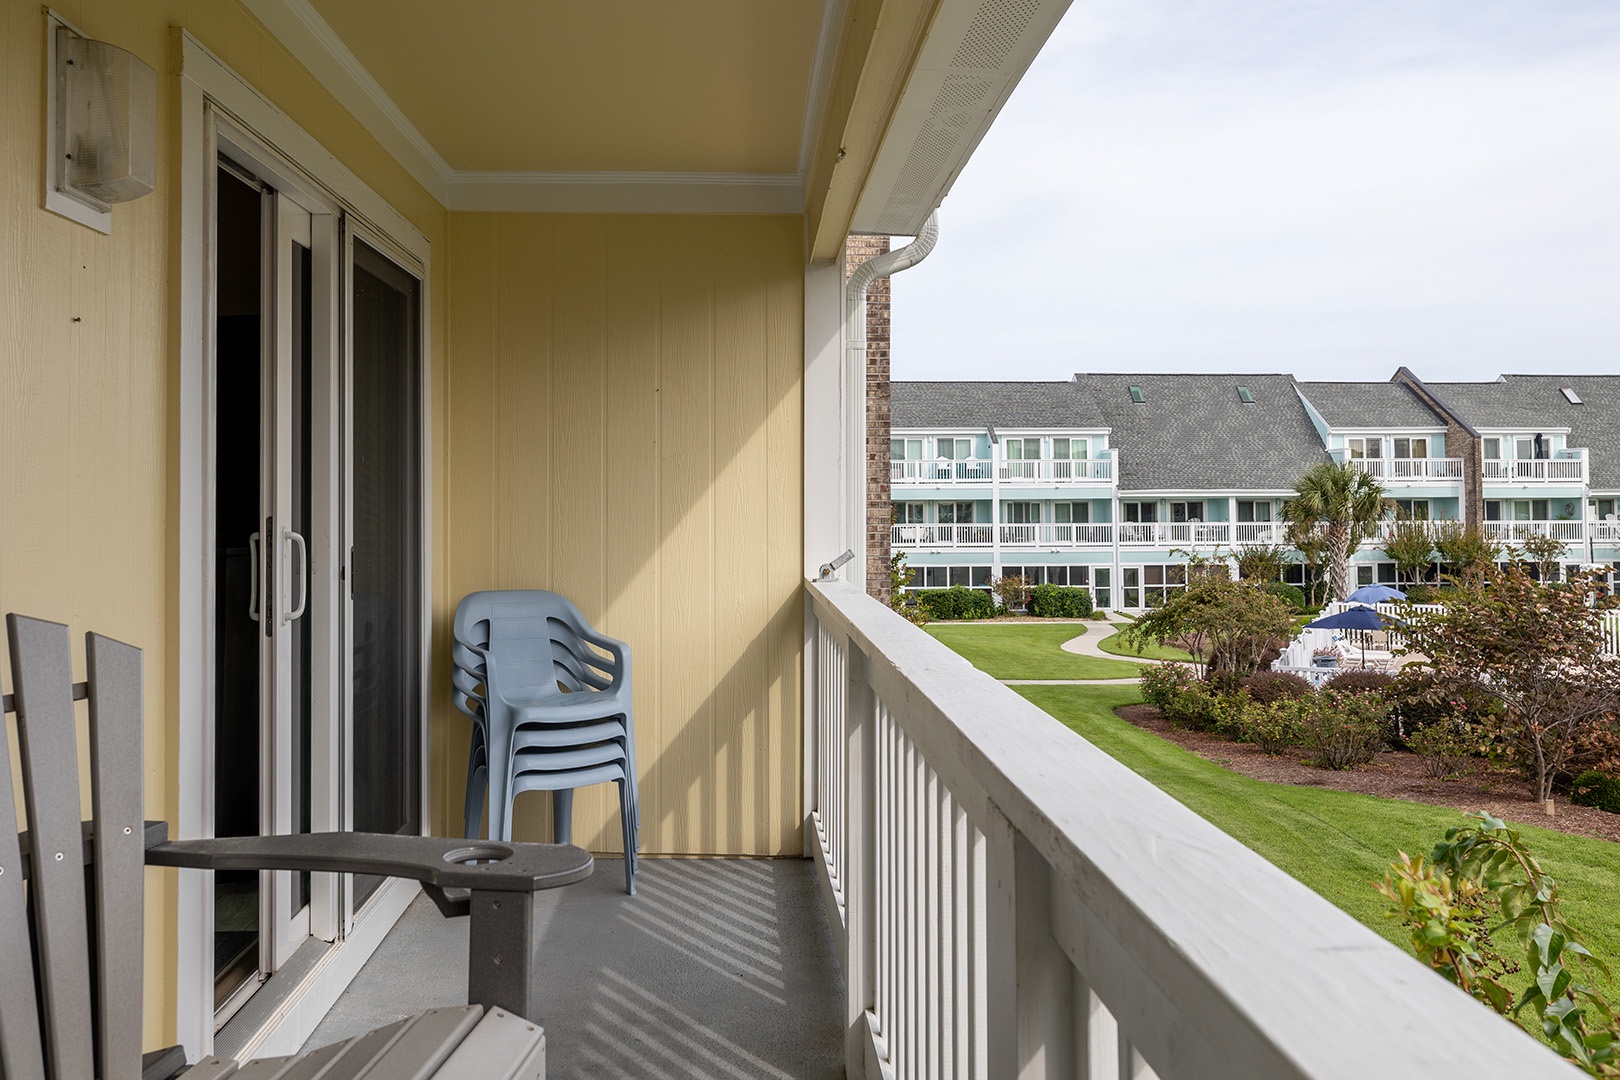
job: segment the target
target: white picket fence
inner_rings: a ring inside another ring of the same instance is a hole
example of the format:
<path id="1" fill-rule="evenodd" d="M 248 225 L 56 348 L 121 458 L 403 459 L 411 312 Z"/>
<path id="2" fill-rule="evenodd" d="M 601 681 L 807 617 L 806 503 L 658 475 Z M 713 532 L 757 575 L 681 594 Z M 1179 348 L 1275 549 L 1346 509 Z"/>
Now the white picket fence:
<path id="1" fill-rule="evenodd" d="M 1335 673 L 1333 669 L 1311 669 L 1311 657 L 1316 649 L 1336 643 L 1348 637 L 1354 643 L 1357 632 L 1304 629 L 1272 666 L 1273 670 L 1300 674 L 1318 685 Z M 1355 606 L 1369 606 L 1395 620 L 1385 631 L 1377 632 L 1387 638 L 1389 649 L 1407 648 L 1407 637 L 1401 630 L 1401 623 L 1410 620 L 1419 613 L 1442 610 L 1442 605 L 1403 603 L 1382 603 L 1374 605 L 1358 605 L 1334 602 L 1324 606 L 1319 617 L 1326 617 Z M 1610 655 L 1620 655 L 1620 610 L 1604 614 L 1604 652 Z"/>

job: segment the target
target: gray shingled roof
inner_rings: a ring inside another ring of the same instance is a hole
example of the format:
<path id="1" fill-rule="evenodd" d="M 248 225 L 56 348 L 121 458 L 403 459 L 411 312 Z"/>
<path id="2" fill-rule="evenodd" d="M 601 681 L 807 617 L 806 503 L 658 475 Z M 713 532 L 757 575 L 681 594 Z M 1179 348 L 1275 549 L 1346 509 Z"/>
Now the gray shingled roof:
<path id="1" fill-rule="evenodd" d="M 1406 386 L 1391 382 L 1300 382 L 1298 388 L 1331 428 L 1443 428 L 1446 422 L 1426 405 Z"/>
<path id="2" fill-rule="evenodd" d="M 1080 374 L 1075 377 L 1082 393 L 1096 403 L 1112 432 L 1109 444 L 1119 448 L 1120 490 L 1289 490 L 1309 466 L 1328 459 L 1316 431 L 1294 389 L 1294 380 L 1288 375 Z M 1128 387 L 1141 386 L 1146 403 L 1133 404 Z M 1247 386 L 1255 403 L 1241 403 L 1236 387 Z"/>
<path id="3" fill-rule="evenodd" d="M 1097 407 L 1068 382 L 929 381 L 895 381 L 891 383 L 891 425 L 895 428 L 953 428 L 964 427 L 1101 429 L 1104 425 Z"/>
<path id="4" fill-rule="evenodd" d="M 1514 428 L 1529 432 L 1555 427 L 1570 428 L 1569 444 L 1589 448 L 1590 485 L 1597 490 L 1620 490 L 1620 375 L 1536 375 L 1507 375 L 1493 383 L 1427 383 L 1432 393 L 1475 427 Z M 1561 388 L 1570 387 L 1582 401 L 1580 406 L 1567 401 Z"/>

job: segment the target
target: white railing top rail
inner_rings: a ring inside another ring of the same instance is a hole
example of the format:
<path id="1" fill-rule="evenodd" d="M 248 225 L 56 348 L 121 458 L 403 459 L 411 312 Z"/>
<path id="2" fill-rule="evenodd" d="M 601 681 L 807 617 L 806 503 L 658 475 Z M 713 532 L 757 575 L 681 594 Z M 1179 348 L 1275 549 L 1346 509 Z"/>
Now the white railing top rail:
<path id="1" fill-rule="evenodd" d="M 1273 865 L 853 586 L 833 582 L 806 584 L 814 616 L 864 654 L 869 683 L 959 803 L 987 832 L 1003 821 L 1037 851 L 1050 868 L 1053 909 L 1077 904 L 1100 933 L 1085 946 L 1088 980 L 1118 1016 L 1121 1029 L 1162 1077 L 1364 1078 L 1368 1076 L 1463 1075 L 1474 1077 L 1570 1076 L 1551 1052 Z"/>

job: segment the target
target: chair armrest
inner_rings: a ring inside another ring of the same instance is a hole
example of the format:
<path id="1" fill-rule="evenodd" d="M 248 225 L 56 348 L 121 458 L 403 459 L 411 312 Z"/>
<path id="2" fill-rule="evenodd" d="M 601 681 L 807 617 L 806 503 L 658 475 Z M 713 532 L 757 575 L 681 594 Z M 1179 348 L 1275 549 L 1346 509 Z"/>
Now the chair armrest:
<path id="1" fill-rule="evenodd" d="M 591 875 L 594 858 L 583 849 L 569 844 L 505 843 L 364 833 L 318 833 L 312 834 L 183 840 L 159 844 L 146 850 L 147 865 L 218 870 L 282 870 L 371 874 L 412 879 L 437 889 L 468 889 L 481 892 L 531 892 L 573 884 Z M 491 859 L 496 861 L 467 864 L 468 859 Z"/>

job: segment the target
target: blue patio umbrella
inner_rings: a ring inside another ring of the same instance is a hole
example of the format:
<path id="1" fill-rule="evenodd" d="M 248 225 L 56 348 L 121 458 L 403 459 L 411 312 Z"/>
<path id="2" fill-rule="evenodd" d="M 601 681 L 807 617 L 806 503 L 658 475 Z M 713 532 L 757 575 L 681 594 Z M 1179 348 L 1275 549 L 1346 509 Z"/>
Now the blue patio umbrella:
<path id="1" fill-rule="evenodd" d="M 1406 594 L 1402 590 L 1381 584 L 1373 584 L 1360 587 L 1347 597 L 1347 602 L 1359 604 L 1373 604 L 1393 600 L 1407 600 Z"/>
<path id="2" fill-rule="evenodd" d="M 1399 624 L 1401 620 L 1378 612 L 1372 608 L 1363 605 L 1350 608 L 1306 624 L 1306 628 L 1370 631 L 1383 628 L 1392 624 Z M 1362 666 L 1365 667 L 1365 650 L 1363 650 Z"/>

